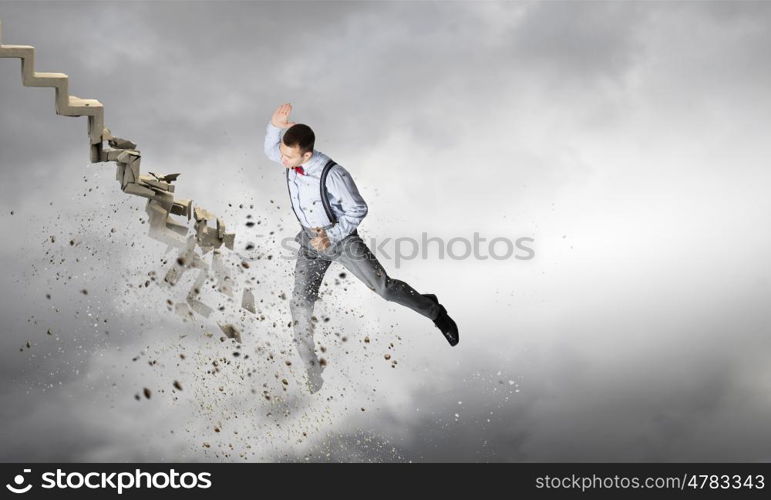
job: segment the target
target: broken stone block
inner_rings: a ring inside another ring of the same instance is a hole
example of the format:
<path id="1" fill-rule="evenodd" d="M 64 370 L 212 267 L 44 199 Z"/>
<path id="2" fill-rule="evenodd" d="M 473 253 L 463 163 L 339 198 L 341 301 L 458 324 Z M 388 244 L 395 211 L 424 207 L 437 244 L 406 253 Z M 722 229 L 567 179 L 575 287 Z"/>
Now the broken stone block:
<path id="1" fill-rule="evenodd" d="M 116 160 L 119 163 L 125 164 L 124 171 L 123 186 L 129 183 L 138 183 L 139 178 L 140 164 L 141 157 L 136 152 L 123 151 Z"/>
<path id="2" fill-rule="evenodd" d="M 222 245 L 222 241 L 217 236 L 216 230 L 207 226 L 197 233 L 198 237 L 198 242 L 202 249 L 208 252 L 210 250 L 214 248 L 218 248 Z"/>
<path id="3" fill-rule="evenodd" d="M 186 216 L 189 221 L 192 213 L 192 200 L 184 199 L 179 199 L 174 202 L 170 211 L 172 214 Z"/>
<path id="4" fill-rule="evenodd" d="M 198 273 L 198 275 L 187 295 L 186 301 L 194 311 L 205 317 L 209 316 L 213 310 L 208 306 L 199 300 L 198 299 L 205 282 L 208 277 L 208 268 L 201 268 Z"/>
<path id="5" fill-rule="evenodd" d="M 124 178 L 125 164 L 118 163 L 116 166 L 116 180 L 120 182 L 122 182 Z"/>
<path id="6" fill-rule="evenodd" d="M 168 212 L 170 212 L 174 202 L 174 198 L 172 194 L 160 191 L 157 191 L 150 189 L 153 193 L 152 199 L 157 202 Z"/>
<path id="7" fill-rule="evenodd" d="M 232 280 L 223 261 L 221 251 L 215 250 L 212 256 L 211 267 L 212 274 L 216 280 L 216 288 L 219 292 L 233 298 L 233 289 L 231 285 Z"/>
<path id="8" fill-rule="evenodd" d="M 163 243 L 179 248 L 185 248 L 187 241 L 185 237 L 187 233 L 187 226 L 182 225 L 178 228 L 173 225 L 177 224 L 169 218 L 168 212 L 161 204 L 154 200 L 149 200 L 146 206 L 146 212 L 149 217 L 149 228 L 148 235 L 152 238 Z M 168 227 L 171 221 L 172 227 Z"/>
<path id="9" fill-rule="evenodd" d="M 152 190 L 135 183 L 127 183 L 123 188 L 123 192 L 134 195 L 141 196 L 147 198 L 153 198 L 156 193 Z"/>
<path id="10" fill-rule="evenodd" d="M 233 250 L 234 248 L 235 233 L 225 233 L 223 240 L 224 244 L 228 249 Z"/>
<path id="11" fill-rule="evenodd" d="M 201 219 L 203 220 L 199 220 L 194 223 L 194 228 L 196 232 L 196 236 L 200 238 L 201 237 L 202 237 L 204 233 L 207 226 L 205 219 Z"/>
<path id="12" fill-rule="evenodd" d="M 141 158 L 138 154 L 132 157 L 131 155 L 129 162 L 127 163 L 128 167 L 127 168 L 131 169 L 132 174 L 134 178 L 138 180 L 140 175 L 140 166 Z"/>
<path id="13" fill-rule="evenodd" d="M 242 308 L 254 314 L 256 313 L 255 303 L 253 294 L 251 289 L 244 289 L 242 296 Z"/>
<path id="14" fill-rule="evenodd" d="M 229 324 L 217 324 L 228 338 L 235 339 L 239 343 L 243 342 L 242 341 L 240 332 L 234 325 L 227 323 Z"/>
<path id="15" fill-rule="evenodd" d="M 176 303 L 174 310 L 177 315 L 184 320 L 190 319 L 194 317 L 193 313 L 188 304 L 184 303 Z"/>
<path id="16" fill-rule="evenodd" d="M 184 272 L 184 269 L 178 266 L 174 266 L 168 270 L 164 278 L 164 282 L 165 282 L 172 286 L 176 285 L 179 279 Z"/>
<path id="17" fill-rule="evenodd" d="M 116 157 L 116 161 L 127 164 L 133 161 L 138 160 L 142 157 L 138 152 L 134 151 L 120 151 Z M 138 171 L 137 174 L 138 177 Z"/>
<path id="18" fill-rule="evenodd" d="M 185 224 L 180 223 L 167 216 L 165 223 L 166 228 L 179 234 L 183 236 L 186 236 L 188 232 L 189 227 Z"/>
<path id="19" fill-rule="evenodd" d="M 103 152 L 105 152 L 107 156 L 107 160 L 105 161 L 118 161 L 118 156 L 122 153 L 124 152 L 120 150 L 107 150 Z"/>
<path id="20" fill-rule="evenodd" d="M 179 253 L 175 263 L 165 276 L 164 281 L 168 283 L 172 286 L 176 285 L 178 279 L 190 268 L 208 269 L 206 262 L 195 252 L 196 244 L 196 239 L 194 235 L 187 238 L 184 248 Z"/>
<path id="21" fill-rule="evenodd" d="M 165 224 L 165 220 L 168 212 L 158 203 L 153 200 L 149 200 L 146 206 L 146 211 L 149 216 L 149 223 L 150 227 L 159 229 L 163 228 Z"/>
<path id="22" fill-rule="evenodd" d="M 100 105 L 96 111 L 96 112 L 89 114 L 88 125 L 88 134 L 92 146 L 97 146 L 98 151 L 101 153 L 103 144 L 102 134 L 104 129 L 104 108 L 99 101 L 95 101 Z"/>
<path id="23" fill-rule="evenodd" d="M 161 181 L 157 180 L 154 176 L 146 175 L 139 175 L 139 183 L 147 185 L 148 187 L 155 188 L 159 189 L 163 191 L 173 193 L 174 191 L 174 186 L 166 182 Z"/>
<path id="24" fill-rule="evenodd" d="M 133 171 L 129 164 L 123 163 L 123 172 L 122 185 L 124 186 L 131 183 L 137 183 L 137 178 L 133 175 Z M 121 163 L 118 164 L 121 165 Z"/>
<path id="25" fill-rule="evenodd" d="M 194 217 L 196 221 L 200 221 L 213 220 L 216 218 L 212 213 L 200 207 L 195 207 L 194 212 Z"/>
<path id="26" fill-rule="evenodd" d="M 136 150 L 137 146 L 136 144 L 128 140 L 115 137 L 113 137 L 108 140 L 108 144 L 112 147 L 117 149 L 128 150 Z"/>
<path id="27" fill-rule="evenodd" d="M 210 316 L 213 311 L 213 309 L 202 302 L 196 299 L 187 298 L 187 302 L 191 309 L 198 314 L 207 318 Z"/>

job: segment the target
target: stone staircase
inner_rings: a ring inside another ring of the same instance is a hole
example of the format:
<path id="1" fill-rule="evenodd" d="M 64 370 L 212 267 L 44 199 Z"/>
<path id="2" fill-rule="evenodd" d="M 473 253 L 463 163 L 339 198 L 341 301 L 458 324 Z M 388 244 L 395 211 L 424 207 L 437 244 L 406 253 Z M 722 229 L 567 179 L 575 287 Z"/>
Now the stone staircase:
<path id="1" fill-rule="evenodd" d="M 63 73 L 35 72 L 35 47 L 23 45 L 3 45 L 2 40 L 2 24 L 0 20 L 0 57 L 21 59 L 22 84 L 28 87 L 49 87 L 55 89 L 55 110 L 58 115 L 74 117 L 87 116 L 90 148 L 90 159 L 91 163 L 116 162 L 116 178 L 124 193 L 148 198 L 146 209 L 149 217 L 150 227 L 149 235 L 153 238 L 178 248 L 189 248 L 188 226 L 171 219 L 171 214 L 195 218 L 195 242 L 205 253 L 223 245 L 232 250 L 235 234 L 226 232 L 224 221 L 204 209 L 194 208 L 191 200 L 174 198 L 174 181 L 179 174 L 160 176 L 152 173 L 140 175 L 141 155 L 133 142 L 113 136 L 104 124 L 104 105 L 96 99 L 85 99 L 69 95 L 69 76 Z M 217 223 L 215 227 L 209 227 L 209 221 Z M 105 142 L 110 146 L 105 148 Z"/>

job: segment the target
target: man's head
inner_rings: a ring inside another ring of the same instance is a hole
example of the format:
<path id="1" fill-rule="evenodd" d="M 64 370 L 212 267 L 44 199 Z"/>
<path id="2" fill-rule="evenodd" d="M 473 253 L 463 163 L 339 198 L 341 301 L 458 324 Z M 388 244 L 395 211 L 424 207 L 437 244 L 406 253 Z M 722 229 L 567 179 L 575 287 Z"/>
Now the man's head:
<path id="1" fill-rule="evenodd" d="M 281 162 L 287 168 L 292 168 L 300 165 L 310 159 L 313 153 L 315 141 L 315 134 L 309 126 L 302 124 L 296 124 L 287 129 L 279 146 L 281 154 Z"/>

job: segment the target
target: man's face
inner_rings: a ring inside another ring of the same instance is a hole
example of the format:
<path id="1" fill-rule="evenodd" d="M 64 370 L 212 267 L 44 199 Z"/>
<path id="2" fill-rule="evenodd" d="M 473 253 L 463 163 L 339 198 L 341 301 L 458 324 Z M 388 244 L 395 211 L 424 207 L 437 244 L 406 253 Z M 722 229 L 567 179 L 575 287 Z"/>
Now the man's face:
<path id="1" fill-rule="evenodd" d="M 279 145 L 281 156 L 281 163 L 287 168 L 293 168 L 300 165 L 306 161 L 312 156 L 312 152 L 307 152 L 301 156 L 299 146 L 288 147 L 282 141 Z"/>

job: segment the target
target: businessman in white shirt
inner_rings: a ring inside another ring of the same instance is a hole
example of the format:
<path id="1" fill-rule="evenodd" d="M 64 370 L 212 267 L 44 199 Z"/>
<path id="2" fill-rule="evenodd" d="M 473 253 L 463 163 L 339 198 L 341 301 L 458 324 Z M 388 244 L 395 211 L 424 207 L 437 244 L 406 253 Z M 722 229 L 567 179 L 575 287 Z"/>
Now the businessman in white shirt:
<path id="1" fill-rule="evenodd" d="M 452 346 L 457 345 L 459 339 L 457 326 L 434 295 L 419 293 L 406 283 L 390 277 L 356 232 L 357 228 L 367 213 L 368 209 L 348 171 L 314 148 L 315 135 L 309 126 L 288 121 L 293 106 L 289 103 L 278 106 L 267 127 L 264 149 L 268 158 L 286 167 L 286 179 L 292 208 L 302 229 L 295 238 L 300 244 L 295 269 L 293 294 L 290 304 L 294 330 L 294 340 L 301 358 L 306 366 L 310 392 L 317 392 L 324 383 L 321 374 L 324 368 L 316 354 L 313 333 L 312 313 L 325 272 L 333 260 L 338 261 L 355 276 L 384 299 L 406 306 L 431 319 Z M 282 139 L 281 131 L 286 129 Z"/>

